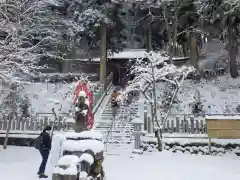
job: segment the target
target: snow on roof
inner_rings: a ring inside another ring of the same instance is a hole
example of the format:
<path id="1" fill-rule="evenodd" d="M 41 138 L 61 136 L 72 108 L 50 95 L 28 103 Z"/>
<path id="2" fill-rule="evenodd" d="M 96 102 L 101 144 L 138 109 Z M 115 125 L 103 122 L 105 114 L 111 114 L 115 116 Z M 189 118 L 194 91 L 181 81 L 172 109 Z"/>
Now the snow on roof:
<path id="1" fill-rule="evenodd" d="M 213 116 L 209 115 L 204 118 L 207 120 L 240 120 L 240 115 L 225 116 L 221 115 L 217 116 Z"/>
<path id="2" fill-rule="evenodd" d="M 146 57 L 146 53 L 147 53 L 145 49 L 127 49 L 123 51 L 118 53 L 108 53 L 108 54 L 107 58 L 110 59 L 129 59 L 144 58 Z M 160 51 L 156 53 L 160 55 L 161 55 L 164 61 L 168 61 L 169 59 L 169 57 L 168 56 L 164 56 L 164 51 Z M 173 57 L 173 60 L 178 61 L 176 60 L 181 60 L 189 57 Z M 91 61 L 94 62 L 99 62 L 100 60 L 100 58 L 91 58 Z M 79 59 L 82 61 L 89 61 L 89 59 Z"/>
<path id="3" fill-rule="evenodd" d="M 80 156 L 79 161 L 86 161 L 92 165 L 94 161 L 94 158 L 92 157 L 93 156 L 87 153 L 84 153 Z"/>
<path id="4" fill-rule="evenodd" d="M 68 166 L 72 164 L 76 165 L 80 160 L 78 156 L 74 155 L 64 155 L 66 156 L 62 156 L 58 161 L 58 166 Z"/>
<path id="5" fill-rule="evenodd" d="M 110 54 L 108 56 L 109 59 L 132 59 L 141 58 L 145 58 L 146 56 L 147 51 L 144 49 L 129 49 L 122 51 L 122 52 Z M 169 60 L 169 56 L 164 56 L 165 51 L 160 51 L 156 52 L 153 53 L 155 53 L 162 57 L 164 61 L 168 61 Z M 187 58 L 188 57 L 173 57 L 173 60 L 179 60 Z"/>
<path id="6" fill-rule="evenodd" d="M 103 137 L 102 133 L 101 133 L 97 131 L 89 130 L 91 131 L 84 131 L 79 133 L 73 132 L 66 132 L 62 135 L 65 136 L 67 138 L 76 139 L 76 140 L 80 138 L 85 138 L 101 140 L 103 139 Z"/>
<path id="7" fill-rule="evenodd" d="M 81 140 L 77 141 L 73 140 L 68 140 L 64 141 L 62 145 L 63 149 L 63 150 L 72 152 L 75 151 L 81 151 L 83 152 L 90 149 L 91 150 L 96 154 L 97 153 L 99 153 L 103 151 L 104 149 L 104 145 L 101 141 L 95 140 Z"/>
<path id="8" fill-rule="evenodd" d="M 146 50 L 142 49 L 130 49 L 117 53 L 110 54 L 109 53 L 108 58 L 113 59 L 113 58 L 116 59 L 127 59 L 142 58 L 146 57 L 146 52 L 147 54 Z M 159 53 L 160 55 L 162 51 L 160 51 Z M 168 58 L 169 57 L 166 57 L 166 61 Z"/>

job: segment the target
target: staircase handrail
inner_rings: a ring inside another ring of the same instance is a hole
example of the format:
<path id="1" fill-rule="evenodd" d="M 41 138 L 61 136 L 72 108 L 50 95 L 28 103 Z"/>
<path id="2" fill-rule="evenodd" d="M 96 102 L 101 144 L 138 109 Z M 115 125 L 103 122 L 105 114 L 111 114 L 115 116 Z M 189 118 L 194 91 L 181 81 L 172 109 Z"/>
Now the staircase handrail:
<path id="1" fill-rule="evenodd" d="M 110 89 L 112 85 L 113 72 L 112 74 L 111 72 L 105 80 L 105 82 L 103 85 L 102 83 L 100 89 L 99 93 L 94 95 L 95 97 L 93 98 L 95 98 L 93 106 L 94 106 L 93 109 L 93 114 L 95 114 L 102 103 L 107 94 L 107 93 Z"/>

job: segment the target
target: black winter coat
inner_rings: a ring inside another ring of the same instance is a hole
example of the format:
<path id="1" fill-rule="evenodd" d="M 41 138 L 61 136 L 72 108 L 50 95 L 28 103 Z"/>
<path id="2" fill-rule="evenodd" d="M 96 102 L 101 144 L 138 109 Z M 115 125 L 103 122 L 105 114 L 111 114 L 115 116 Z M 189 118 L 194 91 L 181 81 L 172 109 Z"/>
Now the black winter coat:
<path id="1" fill-rule="evenodd" d="M 44 131 L 39 135 L 43 138 L 42 139 L 40 147 L 40 150 L 51 150 L 51 138 L 49 133 L 45 131 Z"/>

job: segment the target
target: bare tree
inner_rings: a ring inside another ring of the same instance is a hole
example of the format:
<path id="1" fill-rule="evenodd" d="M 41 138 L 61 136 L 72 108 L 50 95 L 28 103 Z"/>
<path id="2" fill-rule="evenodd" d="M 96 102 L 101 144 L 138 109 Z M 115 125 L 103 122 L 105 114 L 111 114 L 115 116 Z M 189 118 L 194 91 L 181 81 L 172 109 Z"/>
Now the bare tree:
<path id="1" fill-rule="evenodd" d="M 159 151 L 162 151 L 162 129 L 164 124 L 160 124 L 157 118 L 157 110 L 156 108 L 158 104 L 156 94 L 156 84 L 162 81 L 167 81 L 177 86 L 176 90 L 172 98 L 169 109 L 166 115 L 165 120 L 166 120 L 169 114 L 171 106 L 176 95 L 184 80 L 190 72 L 194 71 L 194 67 L 181 66 L 183 67 L 177 67 L 174 65 L 165 63 L 164 60 L 159 53 L 150 52 L 145 54 L 147 59 L 138 59 L 134 64 L 131 69 L 130 73 L 136 77 L 129 83 L 129 85 L 126 89 L 126 94 L 132 91 L 140 91 L 148 102 L 151 108 L 152 116 L 152 123 L 156 123 L 157 127 L 156 131 L 155 131 L 158 142 L 158 147 Z M 152 97 L 148 96 L 152 93 Z"/>
<path id="2" fill-rule="evenodd" d="M 18 72 L 22 75 L 31 74 L 31 70 L 33 65 L 38 58 L 39 53 L 36 53 L 36 49 L 40 43 L 41 44 L 43 40 L 34 45 L 25 47 L 22 45 L 27 38 L 25 31 L 33 21 L 32 21 L 38 11 L 42 5 L 43 1 L 35 0 L 4 0 L 0 2 L 0 77 L 1 83 L 10 88 L 8 96 L 6 100 L 6 105 L 8 106 L 9 110 L 8 114 L 10 118 L 9 119 L 7 131 L 6 136 L 4 143 L 4 148 L 6 148 L 12 120 L 14 119 L 13 115 L 16 115 L 16 95 L 18 88 L 19 81 L 13 78 L 14 77 L 14 73 Z"/>
<path id="3" fill-rule="evenodd" d="M 0 2 L 0 55 L 0 64 L 1 66 L 0 73 L 2 81 L 6 82 L 6 80 L 9 81 L 9 75 L 16 71 L 20 72 L 24 74 L 29 74 L 31 68 L 40 55 L 40 54 L 36 52 L 36 48 L 46 39 L 41 40 L 41 41 L 34 45 L 23 46 L 28 38 L 25 32 L 27 29 L 31 28 L 30 25 L 33 25 L 33 19 L 36 18 L 36 15 L 40 8 L 42 7 L 44 0 L 30 0 L 6 0 Z M 1 76 L 5 76 L 4 78 Z"/>

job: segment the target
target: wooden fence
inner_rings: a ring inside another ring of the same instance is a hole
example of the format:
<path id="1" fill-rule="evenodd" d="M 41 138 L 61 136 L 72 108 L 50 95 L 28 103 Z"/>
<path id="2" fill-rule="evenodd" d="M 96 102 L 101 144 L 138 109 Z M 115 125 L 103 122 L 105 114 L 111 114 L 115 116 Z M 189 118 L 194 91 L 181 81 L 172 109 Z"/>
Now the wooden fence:
<path id="1" fill-rule="evenodd" d="M 65 117 L 62 113 L 61 115 L 57 117 L 57 121 L 56 122 L 53 113 L 39 113 L 38 112 L 37 117 L 23 118 L 17 115 L 13 117 L 12 115 L 8 116 L 0 116 L 0 133 L 5 133 L 9 126 L 10 126 L 10 133 L 32 133 L 42 131 L 44 127 L 48 125 L 52 126 L 54 122 L 54 125 L 55 129 L 60 130 L 67 130 L 72 129 L 73 122 L 67 122 Z M 94 97 L 94 101 L 93 106 L 94 107 L 105 93 L 106 89 L 111 83 L 113 74 L 111 72 L 108 77 L 105 80 L 105 84 L 103 85 L 96 86 L 95 89 L 92 89 Z M 9 120 L 12 119 L 11 121 Z"/>
<path id="2" fill-rule="evenodd" d="M 67 130 L 72 129 L 72 127 L 73 123 L 68 121 L 64 118 L 64 114 L 57 117 L 57 121 L 54 121 L 54 117 L 52 113 L 42 113 L 37 116 L 37 118 L 20 118 L 19 116 L 13 119 L 10 124 L 9 118 L 11 117 L 7 116 L 0 116 L 0 132 L 6 132 L 8 126 L 10 126 L 10 132 L 12 133 L 16 132 L 17 133 L 24 133 L 33 132 L 31 133 L 42 131 L 42 130 L 46 125 L 50 125 L 51 126 L 54 122 L 55 124 L 54 125 L 57 130 Z M 181 114 L 173 114 L 168 118 L 168 122 L 167 120 L 165 126 L 163 129 L 163 133 L 175 133 L 173 132 L 179 133 L 202 134 L 206 134 L 207 132 L 207 127 L 205 119 L 205 115 Z M 231 116 L 231 114 L 210 114 L 212 115 L 227 116 Z M 235 115 L 240 115 L 238 114 L 232 114 L 232 116 Z M 163 118 L 159 121 L 163 122 Z"/>
<path id="3" fill-rule="evenodd" d="M 174 119 L 176 120 L 170 120 L 166 121 L 166 124 L 164 128 L 163 129 L 163 133 L 172 133 L 174 132 L 179 133 L 183 133 L 200 134 L 198 133 L 203 134 L 207 133 L 207 127 L 205 119 L 196 119 L 192 118 L 188 120 L 184 120 L 179 118 Z"/>
<path id="4" fill-rule="evenodd" d="M 12 121 L 8 120 L 12 117 L 8 116 L 4 116 L 0 117 L 0 131 L 4 131 L 4 133 L 7 129 L 9 125 L 10 127 L 10 132 L 16 132 L 21 133 L 21 132 L 25 133 L 30 132 L 37 132 L 42 131 L 44 127 L 48 125 L 52 126 L 54 122 L 54 125 L 55 129 L 60 130 L 62 129 L 65 130 L 71 129 L 72 125 L 72 123 L 66 122 L 66 119 L 62 117 L 64 116 L 59 116 L 57 121 L 54 121 L 54 117 L 52 116 L 38 116 L 38 118 L 20 118 L 19 116 L 12 119 Z"/>
<path id="5" fill-rule="evenodd" d="M 214 116 L 234 116 L 238 115 L 239 116 L 240 114 L 171 114 L 168 118 L 163 129 L 163 133 L 174 133 L 172 132 L 181 133 L 200 134 L 206 134 L 207 132 L 207 125 L 205 120 L 205 116 L 209 115 Z M 165 118 L 160 116 L 160 122 L 162 123 L 164 119 Z"/>

